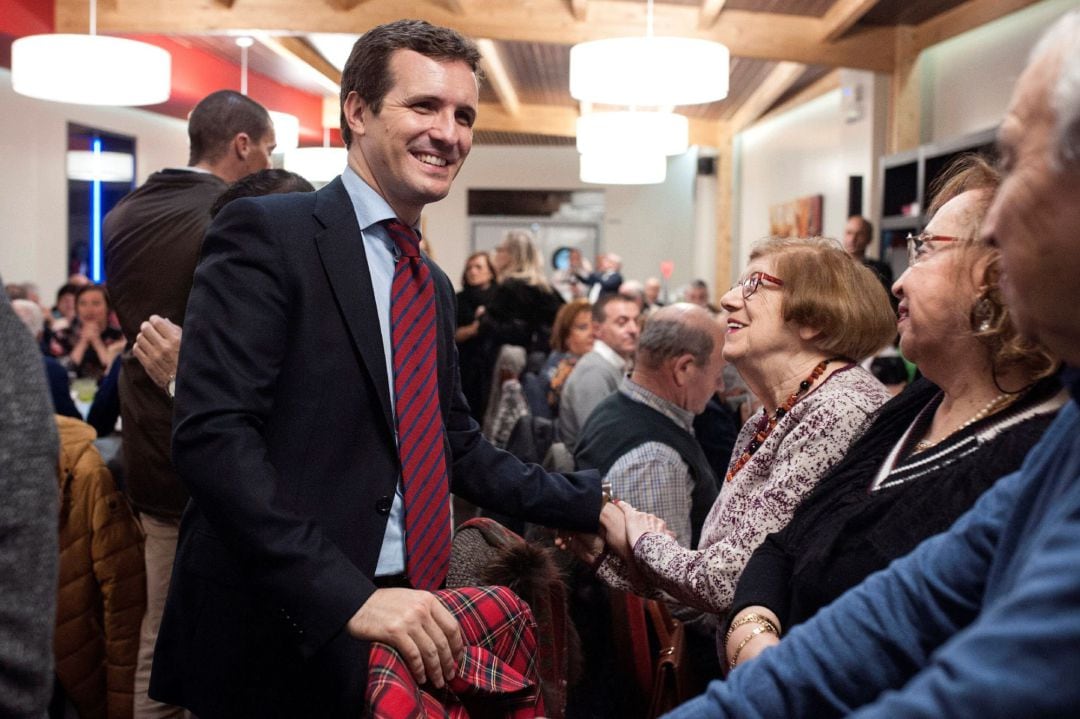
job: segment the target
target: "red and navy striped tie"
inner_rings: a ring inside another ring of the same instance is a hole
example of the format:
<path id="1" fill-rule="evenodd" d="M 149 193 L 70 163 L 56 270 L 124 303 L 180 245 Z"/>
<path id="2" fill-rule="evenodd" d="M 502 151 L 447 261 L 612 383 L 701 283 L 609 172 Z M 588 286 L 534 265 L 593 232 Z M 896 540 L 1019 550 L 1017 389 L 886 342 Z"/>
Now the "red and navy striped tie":
<path id="1" fill-rule="evenodd" d="M 439 405 L 436 360 L 436 315 L 433 283 L 429 269 L 419 256 L 419 238 L 411 228 L 396 220 L 385 223 L 389 234 L 401 253 L 396 261 L 391 296 L 391 336 L 396 418 L 404 500 L 406 551 L 406 576 L 416 589 L 433 590 L 441 586 L 447 573 L 450 550 L 451 525 L 449 507 L 449 484 L 443 441 L 444 427 Z"/>

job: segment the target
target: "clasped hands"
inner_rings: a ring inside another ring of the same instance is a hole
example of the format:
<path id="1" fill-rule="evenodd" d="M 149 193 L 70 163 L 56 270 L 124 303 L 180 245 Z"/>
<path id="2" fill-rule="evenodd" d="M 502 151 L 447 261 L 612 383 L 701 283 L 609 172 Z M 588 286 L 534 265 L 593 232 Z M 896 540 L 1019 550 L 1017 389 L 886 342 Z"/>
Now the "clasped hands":
<path id="1" fill-rule="evenodd" d="M 590 565 L 594 564 L 603 552 L 605 546 L 629 564 L 633 565 L 633 549 L 642 535 L 649 532 L 659 533 L 674 536 L 668 529 L 665 522 L 654 515 L 637 510 L 626 501 L 615 500 L 604 505 L 600 518 L 600 530 L 599 534 L 564 532 L 559 534 L 555 541 L 559 548 L 570 551 L 581 561 Z"/>

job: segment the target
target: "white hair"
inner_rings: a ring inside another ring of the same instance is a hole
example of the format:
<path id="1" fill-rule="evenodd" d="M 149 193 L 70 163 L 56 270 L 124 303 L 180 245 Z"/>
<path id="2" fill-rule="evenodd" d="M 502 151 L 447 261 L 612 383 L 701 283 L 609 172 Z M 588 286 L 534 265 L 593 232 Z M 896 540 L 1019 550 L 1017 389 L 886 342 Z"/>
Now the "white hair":
<path id="1" fill-rule="evenodd" d="M 16 299 L 12 301 L 12 307 L 15 313 L 23 323 L 31 332 L 36 339 L 43 332 L 44 326 L 43 312 L 40 306 L 34 302 L 26 299 Z"/>
<path id="2" fill-rule="evenodd" d="M 1057 125 L 1055 160 L 1067 167 L 1080 169 L 1080 9 L 1074 9 L 1064 15 L 1047 30 L 1035 46 L 1029 59 L 1029 65 L 1051 53 L 1061 58 L 1057 79 L 1051 93 L 1051 106 L 1055 113 Z"/>

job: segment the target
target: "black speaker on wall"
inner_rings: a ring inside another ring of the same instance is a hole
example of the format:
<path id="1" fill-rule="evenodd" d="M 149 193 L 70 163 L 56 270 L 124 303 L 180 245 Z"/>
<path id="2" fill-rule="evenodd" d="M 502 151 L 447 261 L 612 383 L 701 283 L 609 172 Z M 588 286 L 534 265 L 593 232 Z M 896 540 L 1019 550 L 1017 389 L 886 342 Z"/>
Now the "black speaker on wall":
<path id="1" fill-rule="evenodd" d="M 847 217 L 858 215 L 863 215 L 863 206 L 862 202 L 863 192 L 863 178 L 860 174 L 853 176 L 849 176 L 848 191 L 848 208 Z"/>
<path id="2" fill-rule="evenodd" d="M 717 170 L 716 166 L 717 158 L 710 156 L 700 156 L 698 160 L 697 174 L 700 176 L 714 176 Z"/>

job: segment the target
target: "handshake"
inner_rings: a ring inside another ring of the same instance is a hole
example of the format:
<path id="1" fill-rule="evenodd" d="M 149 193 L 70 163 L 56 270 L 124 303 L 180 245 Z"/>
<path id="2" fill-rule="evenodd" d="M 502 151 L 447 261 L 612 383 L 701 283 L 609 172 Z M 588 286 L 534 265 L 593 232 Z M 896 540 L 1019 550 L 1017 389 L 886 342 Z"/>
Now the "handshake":
<path id="1" fill-rule="evenodd" d="M 582 562 L 592 566 L 600 560 L 606 549 L 620 556 L 629 566 L 633 566 L 633 549 L 642 535 L 652 532 L 675 536 L 668 530 L 664 521 L 656 516 L 637 510 L 628 503 L 618 500 L 613 500 L 604 504 L 600 517 L 600 529 L 598 534 L 563 532 L 556 537 L 555 543 L 560 549 L 571 552 Z"/>

